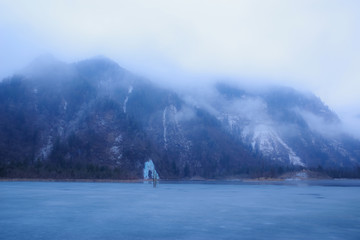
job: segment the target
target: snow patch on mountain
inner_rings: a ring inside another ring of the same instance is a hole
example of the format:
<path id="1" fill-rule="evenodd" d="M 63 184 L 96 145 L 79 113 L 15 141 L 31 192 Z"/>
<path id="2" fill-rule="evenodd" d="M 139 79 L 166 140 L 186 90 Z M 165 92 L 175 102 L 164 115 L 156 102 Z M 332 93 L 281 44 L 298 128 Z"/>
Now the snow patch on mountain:
<path id="1" fill-rule="evenodd" d="M 125 99 L 124 101 L 123 108 L 123 112 L 126 113 L 126 108 L 129 97 L 129 96 L 132 92 L 133 90 L 133 86 L 130 86 L 128 90 L 128 94 Z"/>
<path id="2" fill-rule="evenodd" d="M 164 148 L 167 149 L 167 140 L 166 136 L 167 132 L 166 121 L 166 114 L 167 108 L 165 108 L 163 112 L 163 116 L 162 120 L 163 124 L 163 136 L 164 144 Z"/>
<path id="3" fill-rule="evenodd" d="M 165 108 L 163 111 L 163 115 L 162 119 L 163 125 L 163 134 L 164 148 L 167 149 L 168 140 L 167 136 L 168 132 L 168 124 L 173 124 L 169 126 L 173 128 L 175 128 L 179 133 L 179 124 L 177 118 L 177 110 L 175 106 L 174 105 L 170 105 L 166 107 Z"/>
<path id="4" fill-rule="evenodd" d="M 245 143 L 247 139 L 251 139 L 251 146 L 254 151 L 259 150 L 263 155 L 275 158 L 280 160 L 282 155 L 285 151 L 287 155 L 289 160 L 291 164 L 297 165 L 304 166 L 304 164 L 301 160 L 295 153 L 280 137 L 272 127 L 264 124 L 258 124 L 252 130 L 249 126 L 245 127 L 242 133 L 242 137 Z"/>
<path id="5" fill-rule="evenodd" d="M 133 86 L 130 86 L 128 90 L 128 94 L 131 94 L 133 90 Z"/>
<path id="6" fill-rule="evenodd" d="M 46 146 L 45 144 L 40 150 L 38 154 L 37 159 L 44 160 L 46 160 L 50 154 L 53 149 L 52 137 L 50 135 L 48 139 Z"/>
<path id="7" fill-rule="evenodd" d="M 332 140 L 331 143 L 331 147 L 332 145 L 333 149 L 340 153 L 343 157 L 349 157 L 350 155 L 348 151 L 346 150 L 341 142 L 337 140 Z"/>
<path id="8" fill-rule="evenodd" d="M 119 155 L 120 151 L 120 148 L 117 146 L 112 146 L 110 149 L 111 153 L 118 155 Z"/>
<path id="9" fill-rule="evenodd" d="M 230 116 L 232 115 L 228 116 L 227 121 L 228 119 L 228 123 L 231 133 L 234 129 L 234 125 L 235 127 L 238 121 L 238 118 L 235 116 Z"/>
<path id="10" fill-rule="evenodd" d="M 267 103 L 264 100 L 257 97 L 242 96 L 242 97 L 234 101 L 224 101 L 222 112 L 218 117 L 226 129 L 234 136 L 240 139 L 244 144 L 249 144 L 254 152 L 257 151 L 268 158 L 277 161 L 281 161 L 283 162 L 288 161 L 292 164 L 296 165 L 305 166 L 301 159 L 287 144 L 280 136 L 274 127 L 274 123 L 271 118 L 268 112 L 269 111 Z"/>
<path id="11" fill-rule="evenodd" d="M 126 113 L 126 105 L 128 101 L 128 97 L 127 95 L 124 101 L 123 108 L 123 112 Z"/>
<path id="12" fill-rule="evenodd" d="M 121 134 L 120 134 L 115 138 L 115 142 L 118 143 L 122 142 L 123 138 Z"/>
<path id="13" fill-rule="evenodd" d="M 113 146 L 110 148 L 110 152 L 112 160 L 118 160 L 122 159 L 123 153 L 123 148 L 122 144 L 123 138 L 121 134 L 119 134 L 115 139 Z"/>

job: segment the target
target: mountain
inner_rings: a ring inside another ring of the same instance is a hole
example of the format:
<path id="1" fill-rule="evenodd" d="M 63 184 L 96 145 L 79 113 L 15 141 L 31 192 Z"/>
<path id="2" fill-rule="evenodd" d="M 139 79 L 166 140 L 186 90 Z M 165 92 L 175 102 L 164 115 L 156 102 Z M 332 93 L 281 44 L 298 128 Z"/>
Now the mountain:
<path id="1" fill-rule="evenodd" d="M 305 168 L 325 171 L 335 176 L 358 176 L 360 160 L 360 142 L 338 130 L 341 123 L 340 119 L 315 96 L 309 93 L 302 93 L 290 88 L 279 87 L 251 90 L 220 82 L 213 87 L 213 94 L 209 99 L 194 94 L 190 96 L 163 88 L 122 68 L 115 62 L 104 57 L 98 57 L 71 64 L 61 62 L 52 57 L 46 56 L 36 60 L 20 74 L 3 80 L 0 85 L 0 177 L 79 178 L 98 178 L 137 179 L 157 175 L 163 179 L 196 178 L 231 178 L 268 176 L 273 177 L 286 172 Z"/>
<path id="2" fill-rule="evenodd" d="M 261 91 L 254 91 L 250 92 L 234 88 L 224 84 L 218 84 L 217 87 L 220 96 L 217 100 L 216 107 L 219 111 L 217 117 L 223 124 L 229 133 L 250 147 L 252 151 L 260 154 L 264 157 L 274 161 L 306 167 L 314 167 L 319 166 L 328 168 L 335 167 L 350 167 L 358 166 L 359 162 L 359 141 L 351 137 L 340 131 L 341 127 L 341 122 L 337 115 L 333 112 L 318 98 L 310 93 L 301 93 L 290 88 L 284 87 L 271 87 Z"/>

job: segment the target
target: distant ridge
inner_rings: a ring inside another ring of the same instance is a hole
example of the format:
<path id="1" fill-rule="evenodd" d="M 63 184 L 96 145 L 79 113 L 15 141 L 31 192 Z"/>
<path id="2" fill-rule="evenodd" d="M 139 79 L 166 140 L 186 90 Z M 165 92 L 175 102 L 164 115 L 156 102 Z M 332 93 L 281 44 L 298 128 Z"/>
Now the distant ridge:
<path id="1" fill-rule="evenodd" d="M 5 79 L 0 84 L 0 178 L 122 179 L 142 179 L 145 162 L 151 159 L 161 179 L 213 179 L 278 177 L 288 172 L 295 172 L 305 169 L 335 177 L 360 177 L 360 141 L 341 131 L 341 120 L 319 98 L 310 93 L 303 93 L 287 87 L 269 87 L 261 90 L 240 88 L 223 81 L 213 85 L 214 96 L 204 98 L 200 95 L 192 94 L 188 100 L 186 95 L 160 87 L 124 69 L 111 59 L 101 56 L 70 64 L 59 61 L 51 56 L 40 56 L 18 75 Z"/>

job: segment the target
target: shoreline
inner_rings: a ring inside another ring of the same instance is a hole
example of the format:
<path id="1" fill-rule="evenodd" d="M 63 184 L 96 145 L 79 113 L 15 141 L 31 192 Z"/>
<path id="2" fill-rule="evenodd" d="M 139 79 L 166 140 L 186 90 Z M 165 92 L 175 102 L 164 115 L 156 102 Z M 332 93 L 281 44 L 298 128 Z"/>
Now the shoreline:
<path id="1" fill-rule="evenodd" d="M 257 178 L 253 179 L 162 179 L 158 180 L 158 183 L 175 182 L 200 182 L 198 183 L 205 182 L 229 182 L 227 183 L 236 182 L 242 182 L 246 183 L 255 182 L 275 182 L 298 181 L 310 181 L 333 180 L 333 181 L 340 180 L 360 180 L 355 178 L 318 178 L 298 179 L 294 179 L 288 178 L 290 179 L 280 178 Z M 99 183 L 140 183 L 147 182 L 151 183 L 153 180 L 137 179 L 129 179 L 125 180 L 117 179 L 50 179 L 28 178 L 0 178 L 0 182 L 79 182 L 90 183 L 88 182 Z"/>
<path id="2" fill-rule="evenodd" d="M 116 179 L 50 179 L 32 178 L 0 178 L 0 182 L 97 182 L 112 183 L 110 182 L 119 183 L 133 183 L 150 181 L 151 180 L 137 179 L 130 179 L 126 180 Z"/>

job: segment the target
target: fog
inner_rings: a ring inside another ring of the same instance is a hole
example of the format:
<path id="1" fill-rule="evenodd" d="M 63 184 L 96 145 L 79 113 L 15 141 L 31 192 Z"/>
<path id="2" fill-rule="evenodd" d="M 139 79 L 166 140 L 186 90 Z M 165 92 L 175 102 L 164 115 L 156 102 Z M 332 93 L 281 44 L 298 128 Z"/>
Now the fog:
<path id="1" fill-rule="evenodd" d="M 360 2 L 355 0 L 343 1 L 339 0 L 299 1 L 276 0 L 240 1 L 179 1 L 159 0 L 155 1 L 135 0 L 124 1 L 106 0 L 49 1 L 43 0 L 1 0 L 0 5 L 0 79 L 22 70 L 28 63 L 41 54 L 48 53 L 65 62 L 73 62 L 101 54 L 113 59 L 126 69 L 170 87 L 202 89 L 219 79 L 230 79 L 255 86 L 274 84 L 291 86 L 297 89 L 306 89 L 320 97 L 330 108 L 338 113 L 350 131 L 360 136 L 360 93 L 360 26 Z"/>
<path id="2" fill-rule="evenodd" d="M 324 119 L 310 112 L 298 110 L 310 128 L 311 129 L 320 133 L 323 135 L 330 137 L 335 137 L 342 134 L 342 133 L 347 132 L 348 129 L 338 123 L 330 122 L 331 123 L 328 122 Z M 351 133 L 350 130 L 349 133 Z"/>

